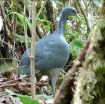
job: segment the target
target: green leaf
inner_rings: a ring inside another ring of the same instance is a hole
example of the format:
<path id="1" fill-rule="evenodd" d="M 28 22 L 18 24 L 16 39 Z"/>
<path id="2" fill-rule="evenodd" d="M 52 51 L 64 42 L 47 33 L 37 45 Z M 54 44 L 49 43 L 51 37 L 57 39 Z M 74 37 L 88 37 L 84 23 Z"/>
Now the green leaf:
<path id="1" fill-rule="evenodd" d="M 34 100 L 31 98 L 27 96 L 18 96 L 20 100 L 21 100 L 23 104 L 40 104 L 39 101 L 35 100 Z"/>
<path id="2" fill-rule="evenodd" d="M 31 31 L 31 27 L 32 25 L 28 18 L 22 14 L 15 12 L 10 12 L 8 16 L 11 15 L 15 14 L 19 20 L 21 26 L 22 26 L 23 28 L 26 23 Z M 51 24 L 52 23 L 45 19 L 39 19 L 39 17 L 36 21 L 36 24 L 39 25 L 43 25 L 45 29 L 50 30 Z"/>
<path id="3" fill-rule="evenodd" d="M 83 47 L 83 43 L 79 40 L 76 39 L 72 41 L 71 44 L 81 48 Z"/>
<path id="4" fill-rule="evenodd" d="M 12 91 L 8 89 L 5 89 L 6 92 L 10 95 L 16 95 L 18 99 L 19 98 L 23 104 L 40 104 L 39 101 L 35 100 L 34 100 L 28 96 L 22 95 L 17 94 Z"/>
<path id="5" fill-rule="evenodd" d="M 71 53 L 75 58 L 80 52 L 83 47 L 83 44 L 81 40 L 76 39 L 72 41 L 71 41 L 70 45 Z"/>
<path id="6" fill-rule="evenodd" d="M 25 36 L 20 35 L 16 35 L 16 41 L 18 42 L 25 43 Z M 31 43 L 32 42 L 30 37 L 26 37 L 29 39 L 27 39 L 28 43 Z"/>
<path id="7" fill-rule="evenodd" d="M 51 26 L 51 22 L 50 22 L 45 19 L 37 19 L 36 24 L 39 25 L 43 25 L 44 29 L 49 30 L 50 30 Z"/>
<path id="8" fill-rule="evenodd" d="M 20 21 L 22 26 L 24 26 L 26 23 L 31 30 L 31 24 L 28 18 L 27 19 L 24 15 L 17 12 L 10 12 L 8 15 L 8 16 L 11 15 L 15 14 L 17 16 Z"/>

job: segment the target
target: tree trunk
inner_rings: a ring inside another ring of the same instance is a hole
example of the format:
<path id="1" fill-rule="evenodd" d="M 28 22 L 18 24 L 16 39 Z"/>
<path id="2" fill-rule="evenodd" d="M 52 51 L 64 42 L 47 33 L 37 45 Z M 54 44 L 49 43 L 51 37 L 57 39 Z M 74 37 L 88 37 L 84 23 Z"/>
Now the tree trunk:
<path id="1" fill-rule="evenodd" d="M 79 76 L 77 77 L 76 88 L 74 96 L 74 104 L 77 104 L 78 101 L 78 104 L 105 104 L 105 1 L 103 0 L 103 5 L 101 9 L 100 18 L 90 35 L 90 45 L 87 51 L 87 53 L 85 59 L 86 59 L 84 63 L 83 62 L 83 66 L 80 70 Z"/>

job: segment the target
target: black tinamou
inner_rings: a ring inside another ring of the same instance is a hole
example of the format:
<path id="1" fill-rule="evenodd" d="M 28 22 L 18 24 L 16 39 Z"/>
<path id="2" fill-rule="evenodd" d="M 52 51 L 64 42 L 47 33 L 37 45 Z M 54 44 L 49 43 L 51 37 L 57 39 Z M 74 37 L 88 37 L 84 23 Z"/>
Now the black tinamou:
<path id="1" fill-rule="evenodd" d="M 55 86 L 59 76 L 60 69 L 64 66 L 67 61 L 69 57 L 70 51 L 69 45 L 66 40 L 64 36 L 65 23 L 66 23 L 68 17 L 71 16 L 75 16 L 76 14 L 76 9 L 72 7 L 64 7 L 61 13 L 61 15 L 59 23 L 55 31 L 51 34 L 43 38 L 36 42 L 35 49 L 35 65 L 36 71 L 40 72 L 43 75 L 48 75 L 51 85 L 53 89 L 53 92 L 55 92 Z M 26 51 L 25 51 L 23 55 L 22 56 L 22 60 L 21 58 L 22 63 L 21 74 L 30 74 L 30 59 L 28 55 L 27 56 L 27 51 L 31 51 L 31 48 L 30 48 Z"/>

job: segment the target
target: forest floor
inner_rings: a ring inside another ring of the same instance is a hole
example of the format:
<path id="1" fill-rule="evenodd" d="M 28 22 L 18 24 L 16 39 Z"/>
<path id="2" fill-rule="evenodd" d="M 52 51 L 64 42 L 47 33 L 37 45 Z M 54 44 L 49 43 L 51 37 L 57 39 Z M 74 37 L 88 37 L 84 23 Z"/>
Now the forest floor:
<path id="1" fill-rule="evenodd" d="M 0 72 L 1 70 L 0 75 L 0 104 L 22 104 L 27 104 L 27 102 L 25 103 L 24 100 L 25 99 L 29 98 L 28 99 L 28 101 L 30 101 L 31 89 L 30 78 L 29 76 L 25 76 L 21 78 L 20 77 L 16 71 L 15 69 L 14 71 L 14 66 L 10 63 L 7 65 L 0 65 Z M 52 104 L 54 98 L 51 90 L 51 86 L 49 86 L 48 81 L 48 80 L 46 77 L 44 82 L 43 78 L 40 82 L 35 83 L 37 91 L 36 94 L 36 98 L 38 102 L 39 100 L 40 104 Z M 39 104 L 37 103 L 31 103 L 34 104 Z M 23 102 L 20 101 L 22 101 L 23 99 Z M 8 68 L 8 72 L 7 70 Z"/>

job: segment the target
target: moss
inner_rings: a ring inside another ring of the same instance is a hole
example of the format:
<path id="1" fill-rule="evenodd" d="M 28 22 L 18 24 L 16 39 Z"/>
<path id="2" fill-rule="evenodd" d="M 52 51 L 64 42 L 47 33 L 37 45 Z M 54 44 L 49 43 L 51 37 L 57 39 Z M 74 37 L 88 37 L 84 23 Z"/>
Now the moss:
<path id="1" fill-rule="evenodd" d="M 87 52 L 86 58 L 84 59 L 86 59 L 84 63 L 83 62 L 83 67 L 81 68 L 80 73 L 77 79 L 76 86 L 76 88 L 74 96 L 74 104 L 76 104 L 78 103 L 76 102 L 80 102 L 77 104 L 100 104 L 104 104 L 105 102 L 105 17 L 102 17 L 102 19 L 100 19 L 98 23 L 94 28 L 94 29 L 90 35 L 91 44 L 88 51 Z"/>
<path id="2" fill-rule="evenodd" d="M 81 69 L 80 72 L 79 77 L 78 75 L 78 80 L 77 80 L 75 93 L 74 98 L 74 104 L 77 104 L 78 101 L 78 104 L 91 104 L 91 102 L 94 98 L 95 94 L 94 89 L 94 87 L 97 81 L 96 81 L 95 77 L 94 72 L 93 72 L 90 70 L 88 70 L 88 72 L 85 70 Z M 93 92 L 90 91 L 94 90 L 93 91 Z"/>

